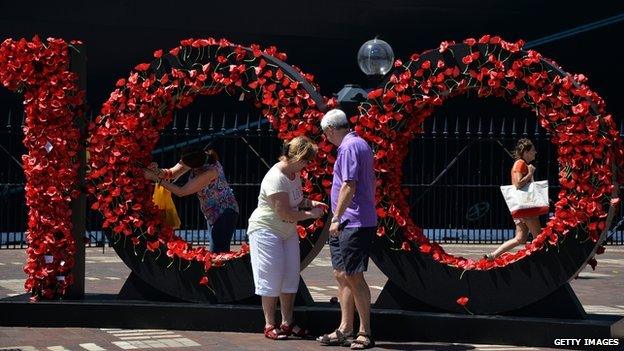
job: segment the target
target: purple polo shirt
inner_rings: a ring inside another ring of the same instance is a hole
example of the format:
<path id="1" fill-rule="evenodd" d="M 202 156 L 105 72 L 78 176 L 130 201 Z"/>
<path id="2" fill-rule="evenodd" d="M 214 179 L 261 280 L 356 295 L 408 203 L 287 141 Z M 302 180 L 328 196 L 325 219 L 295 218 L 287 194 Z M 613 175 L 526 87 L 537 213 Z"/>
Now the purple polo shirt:
<path id="1" fill-rule="evenodd" d="M 356 191 L 352 200 L 345 211 L 341 219 L 342 221 L 349 219 L 350 221 L 346 228 L 361 227 L 377 227 L 377 216 L 375 208 L 375 189 L 376 185 L 373 164 L 374 160 L 372 150 L 365 140 L 360 137 L 354 132 L 350 132 L 345 136 L 337 150 L 337 158 L 334 165 L 331 197 L 332 211 L 335 213 L 340 190 L 343 182 L 350 180 L 355 181 L 356 185 Z"/>

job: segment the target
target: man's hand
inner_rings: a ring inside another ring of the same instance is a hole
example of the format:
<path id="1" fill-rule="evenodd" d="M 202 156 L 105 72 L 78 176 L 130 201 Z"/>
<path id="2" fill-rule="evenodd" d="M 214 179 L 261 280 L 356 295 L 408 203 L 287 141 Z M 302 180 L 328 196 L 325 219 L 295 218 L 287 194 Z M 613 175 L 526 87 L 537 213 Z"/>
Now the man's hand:
<path id="1" fill-rule="evenodd" d="M 329 232 L 332 237 L 336 237 L 339 236 L 340 232 L 339 233 L 338 228 L 340 223 L 336 222 L 332 222 L 329 229 Z"/>

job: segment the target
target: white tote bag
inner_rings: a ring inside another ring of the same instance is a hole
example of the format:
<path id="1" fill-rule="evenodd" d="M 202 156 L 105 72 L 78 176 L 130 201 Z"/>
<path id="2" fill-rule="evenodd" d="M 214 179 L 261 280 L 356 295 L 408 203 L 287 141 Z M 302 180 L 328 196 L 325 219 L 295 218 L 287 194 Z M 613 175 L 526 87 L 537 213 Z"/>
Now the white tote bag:
<path id="1" fill-rule="evenodd" d="M 500 186 L 501 191 L 513 218 L 521 218 L 538 216 L 549 212 L 548 182 L 547 180 L 531 182 L 518 190 L 514 185 Z"/>

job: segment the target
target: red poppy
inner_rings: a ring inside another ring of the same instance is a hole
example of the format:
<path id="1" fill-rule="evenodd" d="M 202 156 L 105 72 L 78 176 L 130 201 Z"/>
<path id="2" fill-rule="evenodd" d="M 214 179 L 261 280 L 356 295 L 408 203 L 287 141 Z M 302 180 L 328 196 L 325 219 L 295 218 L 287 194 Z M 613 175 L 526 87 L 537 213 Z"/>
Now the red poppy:
<path id="1" fill-rule="evenodd" d="M 469 46 L 471 46 L 471 47 L 475 45 L 477 41 L 473 38 L 467 38 L 469 39 L 465 39 L 463 42 Z"/>
<path id="2" fill-rule="evenodd" d="M 297 231 L 298 235 L 301 239 L 305 239 L 307 235 L 306 228 L 305 228 L 302 226 L 298 225 L 297 227 Z"/>
<path id="3" fill-rule="evenodd" d="M 383 88 L 379 88 L 379 89 L 372 90 L 372 91 L 368 93 L 368 99 L 375 99 L 381 97 L 383 94 Z"/>
<path id="4" fill-rule="evenodd" d="M 469 298 L 464 296 L 459 298 L 458 298 L 456 302 L 461 306 L 464 307 L 468 304 L 469 300 Z"/>
<path id="5" fill-rule="evenodd" d="M 453 41 L 444 41 L 440 44 L 438 52 L 439 51 L 441 53 L 445 52 L 448 48 L 451 44 L 452 45 L 456 43 Z"/>
<path id="6" fill-rule="evenodd" d="M 149 69 L 150 68 L 150 64 L 148 63 L 142 63 L 135 66 L 135 70 L 140 71 L 145 71 Z"/>
<path id="7" fill-rule="evenodd" d="M 411 246 L 409 242 L 405 241 L 404 241 L 401 246 L 401 249 L 405 251 L 411 251 Z"/>

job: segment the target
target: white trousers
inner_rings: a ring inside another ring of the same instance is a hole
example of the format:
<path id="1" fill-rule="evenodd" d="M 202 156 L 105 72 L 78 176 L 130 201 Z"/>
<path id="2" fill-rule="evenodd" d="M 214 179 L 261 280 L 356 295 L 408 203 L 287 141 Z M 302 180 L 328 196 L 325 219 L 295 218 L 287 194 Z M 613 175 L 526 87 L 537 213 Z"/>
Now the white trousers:
<path id="1" fill-rule="evenodd" d="M 255 294 L 260 296 L 277 297 L 282 293 L 296 293 L 299 285 L 300 263 L 299 236 L 296 233 L 287 239 L 284 239 L 279 235 L 264 229 L 259 229 L 248 234 L 249 239 L 251 262 L 255 287 Z"/>

